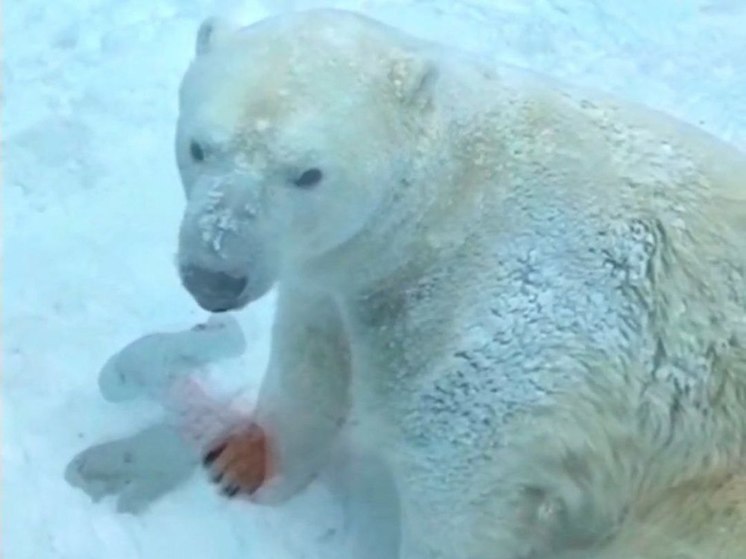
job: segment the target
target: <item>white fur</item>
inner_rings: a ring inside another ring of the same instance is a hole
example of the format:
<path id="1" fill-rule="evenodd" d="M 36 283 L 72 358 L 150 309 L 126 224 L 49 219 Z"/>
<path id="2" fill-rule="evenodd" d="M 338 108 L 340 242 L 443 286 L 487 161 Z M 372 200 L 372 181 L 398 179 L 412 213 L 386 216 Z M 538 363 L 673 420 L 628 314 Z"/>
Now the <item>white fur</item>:
<path id="1" fill-rule="evenodd" d="M 746 288 L 746 158 L 699 131 L 642 108 L 566 88 L 509 68 L 497 68 L 413 38 L 358 16 L 337 11 L 312 11 L 267 20 L 202 47 L 182 85 L 177 151 L 189 202 L 182 229 L 179 260 L 221 270 L 249 269 L 249 276 L 270 274 L 280 282 L 271 361 L 256 413 L 277 444 L 280 472 L 255 498 L 263 503 L 292 497 L 325 465 L 343 424 L 346 438 L 376 452 L 395 480 L 401 513 L 400 559 L 509 559 L 543 557 L 736 558 L 746 545 L 746 510 L 730 525 L 706 516 L 684 530 L 684 517 L 707 501 L 726 517 L 725 506 L 708 487 L 714 477 L 736 474 L 743 463 L 746 431 Z M 308 192 L 291 186 L 293 176 L 310 166 L 324 170 L 325 180 Z M 203 164 L 189 161 L 189 142 L 198 137 L 216 154 Z M 681 487 L 691 508 L 667 505 Z M 222 212 L 230 228 L 204 216 Z M 242 305 L 266 292 L 265 285 L 247 295 Z"/>

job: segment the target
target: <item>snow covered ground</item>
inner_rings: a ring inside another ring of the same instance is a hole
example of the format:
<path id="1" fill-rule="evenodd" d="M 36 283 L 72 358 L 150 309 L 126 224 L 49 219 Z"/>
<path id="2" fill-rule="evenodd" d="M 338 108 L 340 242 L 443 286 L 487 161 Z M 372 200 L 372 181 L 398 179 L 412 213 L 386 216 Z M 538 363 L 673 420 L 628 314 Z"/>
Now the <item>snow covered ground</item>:
<path id="1" fill-rule="evenodd" d="M 324 5 L 357 9 L 421 35 L 643 102 L 698 124 L 746 150 L 746 3 L 741 0 L 390 0 L 221 2 L 206 0 L 7 0 L 4 5 L 3 218 L 2 556 L 8 559 L 257 558 L 330 557 L 343 547 L 338 508 L 322 487 L 314 487 L 295 504 L 292 515 L 219 499 L 202 475 L 195 475 L 139 514 L 118 514 L 113 497 L 96 502 L 64 480 L 65 467 L 75 455 L 91 445 L 127 436 L 151 423 L 162 410 L 147 399 L 112 404 L 101 398 L 97 374 L 108 358 L 133 341 L 149 333 L 183 330 L 206 318 L 180 287 L 172 263 L 183 202 L 172 151 L 177 85 L 192 53 L 195 29 L 204 16 L 218 12 L 239 14 L 248 23 L 277 10 Z M 210 365 L 207 372 L 227 387 L 241 387 L 253 394 L 265 364 L 273 300 L 270 296 L 238 315 L 247 342 L 246 352 Z"/>

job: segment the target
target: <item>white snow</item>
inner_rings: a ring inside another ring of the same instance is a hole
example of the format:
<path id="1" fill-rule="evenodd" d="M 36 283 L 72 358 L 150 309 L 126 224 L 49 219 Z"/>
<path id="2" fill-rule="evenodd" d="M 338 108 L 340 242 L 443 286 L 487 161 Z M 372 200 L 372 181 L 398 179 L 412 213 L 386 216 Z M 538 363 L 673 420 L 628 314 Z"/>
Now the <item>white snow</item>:
<path id="1" fill-rule="evenodd" d="M 746 5 L 742 0 L 422 0 L 214 2 L 205 0 L 9 0 L 4 4 L 3 211 L 4 240 L 3 317 L 2 552 L 7 559 L 258 558 L 330 557 L 342 548 L 339 510 L 322 487 L 313 487 L 285 513 L 221 499 L 200 473 L 138 515 L 117 513 L 112 497 L 95 502 L 63 478 L 67 463 L 85 447 L 132 434 L 162 413 L 153 401 L 106 402 L 99 391 L 98 373 L 110 357 L 136 339 L 152 333 L 184 330 L 207 318 L 180 287 L 173 264 L 177 227 L 184 206 L 172 149 L 178 83 L 191 55 L 196 28 L 203 17 L 215 13 L 236 14 L 248 23 L 275 11 L 321 5 L 354 8 L 427 37 L 643 102 L 697 124 L 746 150 Z M 212 364 L 207 372 L 225 386 L 253 394 L 266 363 L 272 296 L 237 315 L 246 337 L 246 353 Z"/>

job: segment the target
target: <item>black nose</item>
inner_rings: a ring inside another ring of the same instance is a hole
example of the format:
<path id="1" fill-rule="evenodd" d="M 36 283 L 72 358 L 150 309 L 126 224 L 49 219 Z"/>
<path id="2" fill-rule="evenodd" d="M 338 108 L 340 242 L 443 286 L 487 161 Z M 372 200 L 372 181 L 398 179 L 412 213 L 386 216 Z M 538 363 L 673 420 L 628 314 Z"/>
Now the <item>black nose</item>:
<path id="1" fill-rule="evenodd" d="M 248 276 L 236 276 L 224 272 L 208 270 L 197 266 L 183 266 L 180 271 L 182 281 L 186 289 L 190 292 L 201 307 L 212 312 L 223 312 L 234 308 L 238 303 L 248 283 Z"/>

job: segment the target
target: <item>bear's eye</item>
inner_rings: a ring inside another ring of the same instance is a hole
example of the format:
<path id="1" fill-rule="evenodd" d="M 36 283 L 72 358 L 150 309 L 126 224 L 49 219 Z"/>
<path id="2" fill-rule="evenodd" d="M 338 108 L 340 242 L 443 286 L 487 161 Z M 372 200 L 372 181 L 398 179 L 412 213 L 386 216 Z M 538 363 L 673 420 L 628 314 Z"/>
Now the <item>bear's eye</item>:
<path id="1" fill-rule="evenodd" d="M 205 153 L 203 147 L 197 142 L 193 140 L 190 144 L 190 154 L 193 160 L 199 162 L 204 161 L 205 157 Z"/>
<path id="2" fill-rule="evenodd" d="M 309 188 L 314 186 L 319 183 L 323 179 L 323 175 L 322 171 L 317 168 L 313 168 L 305 171 L 294 181 L 295 185 L 302 188 Z"/>

